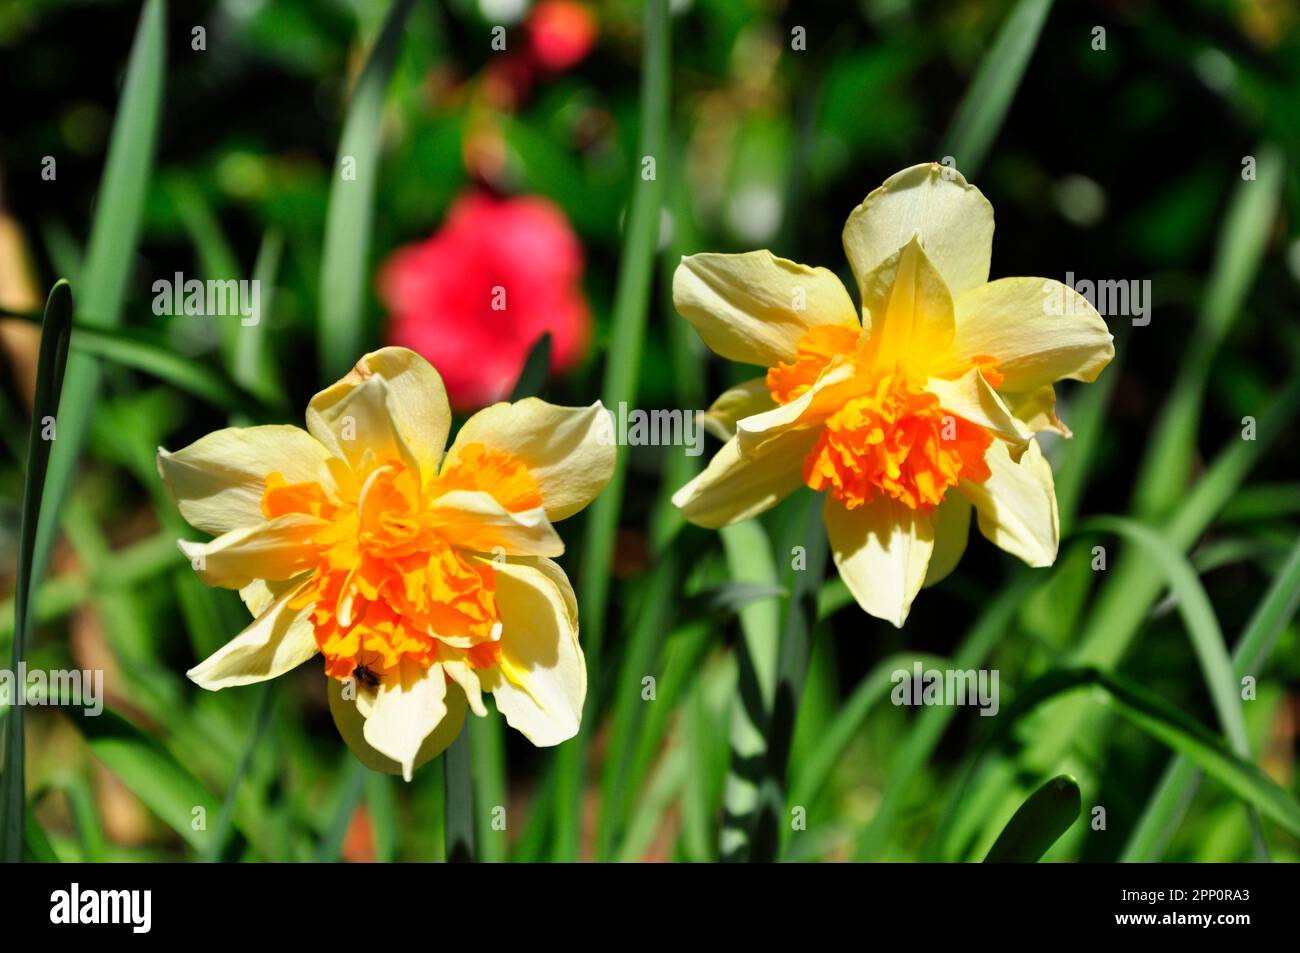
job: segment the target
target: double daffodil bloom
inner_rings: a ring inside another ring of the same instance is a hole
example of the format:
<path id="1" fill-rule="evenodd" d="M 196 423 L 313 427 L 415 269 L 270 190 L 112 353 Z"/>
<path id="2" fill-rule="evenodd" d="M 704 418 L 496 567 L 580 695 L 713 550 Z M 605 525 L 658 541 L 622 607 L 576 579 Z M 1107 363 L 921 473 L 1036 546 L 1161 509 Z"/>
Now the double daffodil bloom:
<path id="1" fill-rule="evenodd" d="M 1033 435 L 1046 428 L 1070 435 L 1055 413 L 1054 382 L 1066 378 L 1093 382 L 1115 353 L 1105 323 L 1087 300 L 1059 282 L 1021 276 L 988 281 L 994 220 L 989 201 L 953 169 L 926 163 L 896 173 L 850 214 L 842 240 L 861 293 L 861 321 L 846 290 L 832 272 L 783 260 L 765 251 L 735 255 L 701 254 L 684 258 L 674 275 L 674 303 L 711 349 L 726 359 L 767 368 L 766 374 L 723 393 L 704 418 L 725 443 L 706 469 L 673 497 L 689 521 L 714 529 L 760 514 L 803 483 L 825 494 L 824 515 L 835 564 L 862 609 L 901 627 L 919 590 L 951 573 L 966 547 L 972 509 L 986 538 L 1032 566 L 1050 566 L 1057 554 L 1059 527 L 1052 473 Z"/>
<path id="2" fill-rule="evenodd" d="M 506 721 L 539 746 L 555 745 L 578 732 L 587 682 L 574 593 L 562 569 L 551 560 L 565 549 L 552 524 L 583 509 L 612 477 L 616 449 L 599 437 L 608 423 L 602 405 L 564 409 L 533 398 L 490 406 L 469 418 L 444 456 L 451 420 L 443 384 L 435 369 L 413 351 L 389 347 L 363 357 L 345 378 L 313 397 L 306 414 L 307 431 L 290 426 L 233 427 L 210 434 L 175 454 L 159 449 L 158 469 L 187 522 L 217 539 L 180 545 L 206 583 L 239 590 L 255 621 L 187 675 L 210 690 L 263 681 L 323 654 L 332 715 L 344 739 L 366 766 L 411 778 L 413 769 L 445 749 L 462 728 L 467 707 L 484 716 L 483 691 L 491 692 Z"/>

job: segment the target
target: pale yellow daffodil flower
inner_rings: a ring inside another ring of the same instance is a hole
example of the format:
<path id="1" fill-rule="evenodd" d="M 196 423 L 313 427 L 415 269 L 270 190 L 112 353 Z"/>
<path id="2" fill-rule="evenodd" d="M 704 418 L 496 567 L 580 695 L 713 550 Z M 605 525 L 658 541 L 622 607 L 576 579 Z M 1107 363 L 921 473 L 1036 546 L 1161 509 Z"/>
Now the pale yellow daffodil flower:
<path id="1" fill-rule="evenodd" d="M 1050 566 L 1058 553 L 1059 525 L 1052 472 L 1033 435 L 1046 428 L 1070 435 L 1055 413 L 1054 382 L 1066 378 L 1093 382 L 1114 355 L 1112 336 L 1091 303 L 1060 282 L 1019 276 L 988 281 L 994 220 L 990 202 L 952 168 L 926 163 L 896 173 L 850 214 L 842 240 L 860 290 L 861 322 L 847 291 L 832 272 L 787 261 L 764 251 L 736 255 L 700 254 L 684 258 L 674 275 L 674 304 L 714 352 L 727 359 L 767 368 L 767 374 L 725 392 L 704 416 L 711 430 L 727 441 L 702 473 L 673 496 L 686 519 L 711 529 L 744 520 L 768 509 L 803 483 L 825 493 L 824 514 L 834 560 L 848 588 L 864 611 L 901 627 L 919 590 L 951 573 L 966 547 L 972 509 L 984 536 L 1031 566 Z"/>
<path id="2" fill-rule="evenodd" d="M 411 350 L 388 348 L 364 356 L 347 376 L 311 399 L 305 429 L 275 425 L 220 430 L 174 453 L 159 449 L 158 469 L 186 521 L 215 540 L 180 544 L 205 583 L 238 590 L 255 621 L 187 675 L 210 690 L 267 680 L 323 654 L 332 714 L 345 741 L 367 766 L 405 776 L 447 747 L 461 730 L 467 707 L 484 716 L 483 691 L 491 692 L 505 720 L 539 746 L 556 745 L 577 733 L 587 687 L 574 593 L 563 570 L 551 560 L 565 549 L 552 524 L 581 510 L 599 493 L 614 472 L 615 448 L 601 438 L 607 415 L 601 405 L 565 409 L 533 398 L 490 406 L 469 418 L 444 456 L 452 419 L 442 381 L 433 367 Z"/>

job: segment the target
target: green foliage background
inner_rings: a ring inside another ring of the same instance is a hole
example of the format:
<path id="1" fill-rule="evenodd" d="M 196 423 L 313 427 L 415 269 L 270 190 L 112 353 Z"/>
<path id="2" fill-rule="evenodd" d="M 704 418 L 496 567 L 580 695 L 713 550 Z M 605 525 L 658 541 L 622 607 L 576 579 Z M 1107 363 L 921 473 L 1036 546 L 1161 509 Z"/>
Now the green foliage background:
<path id="1" fill-rule="evenodd" d="M 1205 0 L 1180 5 L 1012 2 L 793 4 L 716 0 L 600 3 L 596 51 L 508 112 L 445 91 L 489 64 L 491 23 L 472 2 L 101 3 L 31 0 L 0 9 L 2 210 L 25 230 L 40 287 L 68 277 L 77 309 L 49 476 L 25 492 L 29 406 L 8 363 L 0 408 L 0 651 L 12 651 L 18 588 L 35 584 L 24 655 L 31 668 L 105 667 L 112 709 L 96 720 L 38 708 L 7 710 L 8 731 L 26 729 L 25 797 L 4 800 L 6 831 L 24 828 L 25 855 L 38 859 L 442 859 L 449 833 L 472 812 L 480 859 L 983 859 L 1118 860 L 1296 860 L 1300 850 L 1296 770 L 1300 508 L 1296 413 L 1300 408 L 1300 14 L 1286 2 Z M 591 674 L 583 735 L 556 750 L 535 750 L 491 719 L 472 719 L 473 805 L 458 804 L 433 764 L 408 785 L 364 770 L 335 735 L 314 662 L 270 685 L 202 693 L 182 673 L 246 623 L 236 594 L 202 587 L 172 543 L 189 533 L 154 475 L 153 453 L 234 421 L 299 419 L 305 401 L 383 333 L 373 269 L 396 245 L 428 235 L 471 180 L 464 158 L 472 130 L 497 129 L 508 187 L 555 200 L 583 239 L 597 339 L 584 364 L 566 378 L 520 382 L 554 402 L 697 408 L 746 372 L 708 357 L 670 304 L 669 279 L 680 254 L 760 248 L 848 275 L 838 237 L 846 214 L 893 170 L 950 155 L 997 210 L 993 273 L 1152 281 L 1154 318 L 1145 328 L 1111 317 L 1119 356 L 1095 386 L 1057 389 L 1073 441 L 1050 444 L 1065 537 L 1056 567 L 1030 572 L 975 536 L 958 571 L 920 598 L 903 631 L 863 615 L 829 572 L 808 493 L 718 535 L 683 526 L 666 501 L 701 462 L 669 447 L 624 450 L 617 480 L 580 524 L 564 526 Z M 275 292 L 258 330 L 153 316 L 151 280 L 173 273 L 261 278 Z M 999 670 L 1002 712 L 888 705 L 890 671 L 924 665 Z M 366 190 L 330 188 L 337 156 L 373 154 Z M 22 521 L 35 530 L 32 558 L 18 559 Z M 808 547 L 810 571 L 790 571 L 793 545 Z M 58 156 L 58 180 L 40 180 L 43 156 Z M 656 156 L 655 180 L 639 177 L 641 155 Z M 207 50 L 191 49 L 192 26 L 206 27 Z M 1241 702 L 1242 677 L 1256 679 L 1256 697 Z"/>

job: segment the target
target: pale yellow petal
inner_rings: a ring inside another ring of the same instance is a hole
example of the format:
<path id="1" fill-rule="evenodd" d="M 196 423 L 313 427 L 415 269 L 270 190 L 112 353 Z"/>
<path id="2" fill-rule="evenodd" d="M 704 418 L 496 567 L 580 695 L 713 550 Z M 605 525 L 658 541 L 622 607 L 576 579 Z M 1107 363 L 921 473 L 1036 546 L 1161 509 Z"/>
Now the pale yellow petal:
<path id="1" fill-rule="evenodd" d="M 987 382 L 978 368 L 973 368 L 956 380 L 931 378 L 925 387 L 939 398 L 941 409 L 989 431 L 1012 445 L 1013 456 L 1017 456 L 1032 435 L 1032 431 L 1014 415 L 998 394 Z"/>
<path id="2" fill-rule="evenodd" d="M 770 393 L 765 377 L 758 377 L 729 389 L 719 396 L 702 416 L 703 423 L 707 431 L 724 442 L 734 436 L 738 420 L 771 410 L 776 404 Z"/>
<path id="3" fill-rule="evenodd" d="M 242 589 L 256 580 L 289 580 L 316 564 L 317 553 L 309 541 L 326 523 L 317 517 L 301 513 L 289 513 L 261 523 L 232 530 L 207 543 L 178 540 L 178 545 L 202 580 L 210 586 L 237 589 Z"/>
<path id="4" fill-rule="evenodd" d="M 372 747 L 367 741 L 364 733 L 367 720 L 360 709 L 371 710 L 373 701 L 372 696 L 364 690 L 358 690 L 355 684 L 349 686 L 336 679 L 328 678 L 328 698 L 330 711 L 341 737 L 361 762 L 370 769 L 394 775 L 403 774 L 403 765 Z M 458 736 L 464 725 L 467 707 L 465 696 L 458 685 L 447 686 L 444 702 L 447 713 L 424 740 L 411 764 L 412 771 L 443 752 Z M 345 692 L 355 692 L 354 697 L 345 697 Z"/>
<path id="5" fill-rule="evenodd" d="M 404 779 L 410 781 L 414 767 L 427 739 L 447 715 L 447 682 L 441 665 L 435 663 L 425 670 L 410 662 L 401 662 L 397 676 L 381 684 L 374 696 L 363 727 L 363 735 L 367 744 L 381 754 L 400 765 Z"/>
<path id="6" fill-rule="evenodd" d="M 1035 567 L 1050 566 L 1055 560 L 1059 543 L 1059 519 L 1052 471 L 1036 440 L 1029 443 L 1018 463 L 1012 460 L 1005 445 L 996 439 L 985 457 L 991 472 L 990 478 L 981 484 L 963 480 L 956 488 L 974 504 L 981 533 L 997 546 Z"/>
<path id="7" fill-rule="evenodd" d="M 869 614 L 901 628 L 925 579 L 934 544 L 934 529 L 931 515 L 921 510 L 916 510 L 885 496 L 850 511 L 828 494 L 824 508 L 824 515 L 833 557 L 841 577 L 861 608 Z"/>
<path id="8" fill-rule="evenodd" d="M 565 605 L 571 627 L 576 634 L 578 623 L 578 607 L 576 595 L 569 579 L 562 567 L 555 561 L 545 557 L 524 556 L 520 557 L 509 557 L 507 561 L 534 568 L 547 577 L 559 593 Z"/>
<path id="9" fill-rule="evenodd" d="M 951 356 L 959 362 L 984 354 L 997 360 L 996 369 L 1004 378 L 998 389 L 1008 392 L 1031 391 L 1064 378 L 1093 382 L 1114 356 L 1113 340 L 1103 319 L 1086 299 L 1062 283 L 1050 279 L 1017 277 L 1000 279 L 962 294 L 956 300 L 956 328 Z"/>
<path id="10" fill-rule="evenodd" d="M 1067 439 L 1073 436 L 1072 432 L 1056 413 L 1056 398 L 1054 386 L 1049 384 L 1033 390 L 1015 393 L 1010 392 L 1001 394 L 1005 402 L 1015 416 L 1024 422 L 1030 431 L 1034 433 L 1045 431 L 1054 432 Z"/>
<path id="11" fill-rule="evenodd" d="M 496 565 L 496 598 L 503 626 L 500 663 L 477 672 L 484 688 L 492 692 L 498 709 L 510 724 L 537 746 L 552 746 L 575 736 L 580 726 L 586 691 L 586 669 L 576 627 L 572 624 L 566 598 L 545 572 L 531 566 L 511 562 Z"/>
<path id="12" fill-rule="evenodd" d="M 205 689 L 214 690 L 264 681 L 289 671 L 316 654 L 318 650 L 310 615 L 310 606 L 295 610 L 288 605 L 306 584 L 305 582 L 283 593 L 237 636 L 186 674 L 190 679 Z"/>
<path id="13" fill-rule="evenodd" d="M 599 401 L 587 407 L 560 407 L 533 397 L 511 403 L 497 403 L 474 414 L 459 431 L 443 466 L 449 466 L 455 461 L 459 448 L 476 443 L 506 453 L 523 463 L 539 486 L 544 506 L 550 520 L 558 521 L 574 514 L 590 503 L 612 477 L 617 453 L 610 416 Z"/>
<path id="14" fill-rule="evenodd" d="M 314 396 L 307 411 L 309 425 L 333 432 L 326 421 L 337 416 L 332 409 L 360 384 L 373 376 L 380 376 L 388 387 L 389 405 L 395 428 L 419 464 L 423 482 L 428 483 L 436 476 L 451 427 L 451 414 L 443 382 L 435 368 L 416 352 L 400 347 L 387 347 L 365 355 L 345 377 Z"/>
<path id="15" fill-rule="evenodd" d="M 707 528 L 717 528 L 739 522 L 765 511 L 801 485 L 803 461 L 819 436 L 817 427 L 784 431 L 751 456 L 741 455 L 736 438 L 729 440 L 714 456 L 705 470 L 675 493 L 671 501 L 688 521 Z"/>
<path id="16" fill-rule="evenodd" d="M 969 183 L 954 169 L 931 163 L 914 166 L 894 174 L 850 214 L 843 233 L 844 248 L 860 284 L 876 267 L 919 233 L 921 243 L 953 296 L 988 281 L 994 223 L 992 206 L 978 189 Z"/>
<path id="17" fill-rule="evenodd" d="M 813 326 L 842 324 L 856 327 L 859 323 L 851 299 L 838 278 L 826 268 L 813 268 L 776 257 L 766 250 L 735 255 L 699 254 L 683 258 L 674 275 L 673 298 L 677 311 L 696 328 L 707 347 L 726 359 L 767 367 L 793 360 L 798 339 Z"/>
<path id="18" fill-rule="evenodd" d="M 954 333 L 954 311 L 952 298 L 942 276 L 932 263 L 917 236 L 913 236 L 902 247 L 879 263 L 872 271 L 860 279 L 864 311 L 864 323 L 868 329 L 866 354 L 872 359 L 886 365 L 902 363 L 915 368 L 927 368 L 950 347 Z"/>
<path id="19" fill-rule="evenodd" d="M 430 504 L 430 516 L 442 536 L 457 547 L 481 552 L 515 555 L 558 556 L 564 553 L 564 545 L 542 508 L 514 512 L 508 511 L 487 492 L 458 490 L 441 495 Z"/>
<path id="20" fill-rule="evenodd" d="M 453 659 L 441 659 L 440 663 L 446 673 L 463 691 L 470 709 L 474 714 L 480 717 L 486 717 L 488 713 L 482 698 L 482 689 L 481 682 L 476 669 L 463 660 Z"/>
<path id="21" fill-rule="evenodd" d="M 807 427 L 821 423 L 861 389 L 861 384 L 856 380 L 857 364 L 836 355 L 827 365 L 813 385 L 799 397 L 787 403 L 738 421 L 735 435 L 741 455 L 748 458 L 758 454 L 767 443 L 794 427 Z"/>
<path id="22" fill-rule="evenodd" d="M 968 542 L 972 504 L 958 492 L 949 491 L 933 513 L 934 533 L 934 545 L 922 588 L 936 584 L 948 576 L 959 564 Z"/>
<path id="23" fill-rule="evenodd" d="M 333 455 L 345 461 L 358 478 L 366 478 L 377 466 L 396 462 L 416 473 L 422 472 L 414 451 L 398 427 L 396 403 L 385 378 L 372 376 L 335 394 L 332 390 L 322 392 L 315 397 L 309 406 L 306 417 L 308 429 Z"/>
<path id="24" fill-rule="evenodd" d="M 173 453 L 159 447 L 157 457 L 158 472 L 188 524 L 215 536 L 263 521 L 261 502 L 269 472 L 280 472 L 289 483 L 318 482 L 330 492 L 335 485 L 327 467 L 329 453 L 322 444 L 301 428 L 279 425 L 218 430 Z"/>
<path id="25" fill-rule="evenodd" d="M 297 588 L 305 579 L 306 575 L 285 580 L 277 580 L 255 579 L 239 591 L 240 597 L 254 618 L 261 615 L 273 602 L 290 589 Z"/>

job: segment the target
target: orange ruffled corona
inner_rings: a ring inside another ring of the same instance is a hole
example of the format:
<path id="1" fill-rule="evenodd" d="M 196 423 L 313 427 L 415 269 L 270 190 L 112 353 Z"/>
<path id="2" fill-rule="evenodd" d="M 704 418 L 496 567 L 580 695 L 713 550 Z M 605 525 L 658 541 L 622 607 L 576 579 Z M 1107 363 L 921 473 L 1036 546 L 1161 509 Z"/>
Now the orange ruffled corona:
<path id="1" fill-rule="evenodd" d="M 855 365 L 850 382 L 836 387 L 843 404 L 825 420 L 825 426 L 803 464 L 803 481 L 815 491 L 827 490 L 848 509 L 856 509 L 883 493 L 914 509 L 932 509 L 942 503 L 946 490 L 964 479 L 980 483 L 991 475 L 984 458 L 994 438 L 986 429 L 942 410 L 938 398 L 925 388 L 926 378 L 901 364 L 889 369 L 872 369 L 856 328 L 823 324 L 803 334 L 796 347 L 796 360 L 769 369 L 765 380 L 775 402 L 784 405 L 808 392 L 833 359 L 842 359 Z M 982 355 L 972 360 L 992 387 L 1000 383 L 995 359 Z"/>
<path id="2" fill-rule="evenodd" d="M 474 668 L 487 668 L 499 659 L 500 617 L 494 601 L 495 576 L 491 565 L 469 560 L 440 535 L 435 513 L 421 510 L 418 479 L 398 461 L 388 461 L 372 470 L 355 498 L 331 503 L 318 483 L 288 484 L 279 472 L 269 474 L 261 505 L 267 520 L 295 512 L 316 516 L 328 521 L 310 540 L 318 554 L 312 582 L 290 604 L 294 609 L 310 607 L 315 636 L 329 676 L 346 681 L 362 666 L 381 681 L 392 676 L 402 659 L 426 669 L 439 659 L 461 659 Z M 513 513 L 541 506 L 541 493 L 524 465 L 506 454 L 473 443 L 463 448 L 457 461 L 433 484 L 430 499 L 455 490 L 486 491 Z"/>

